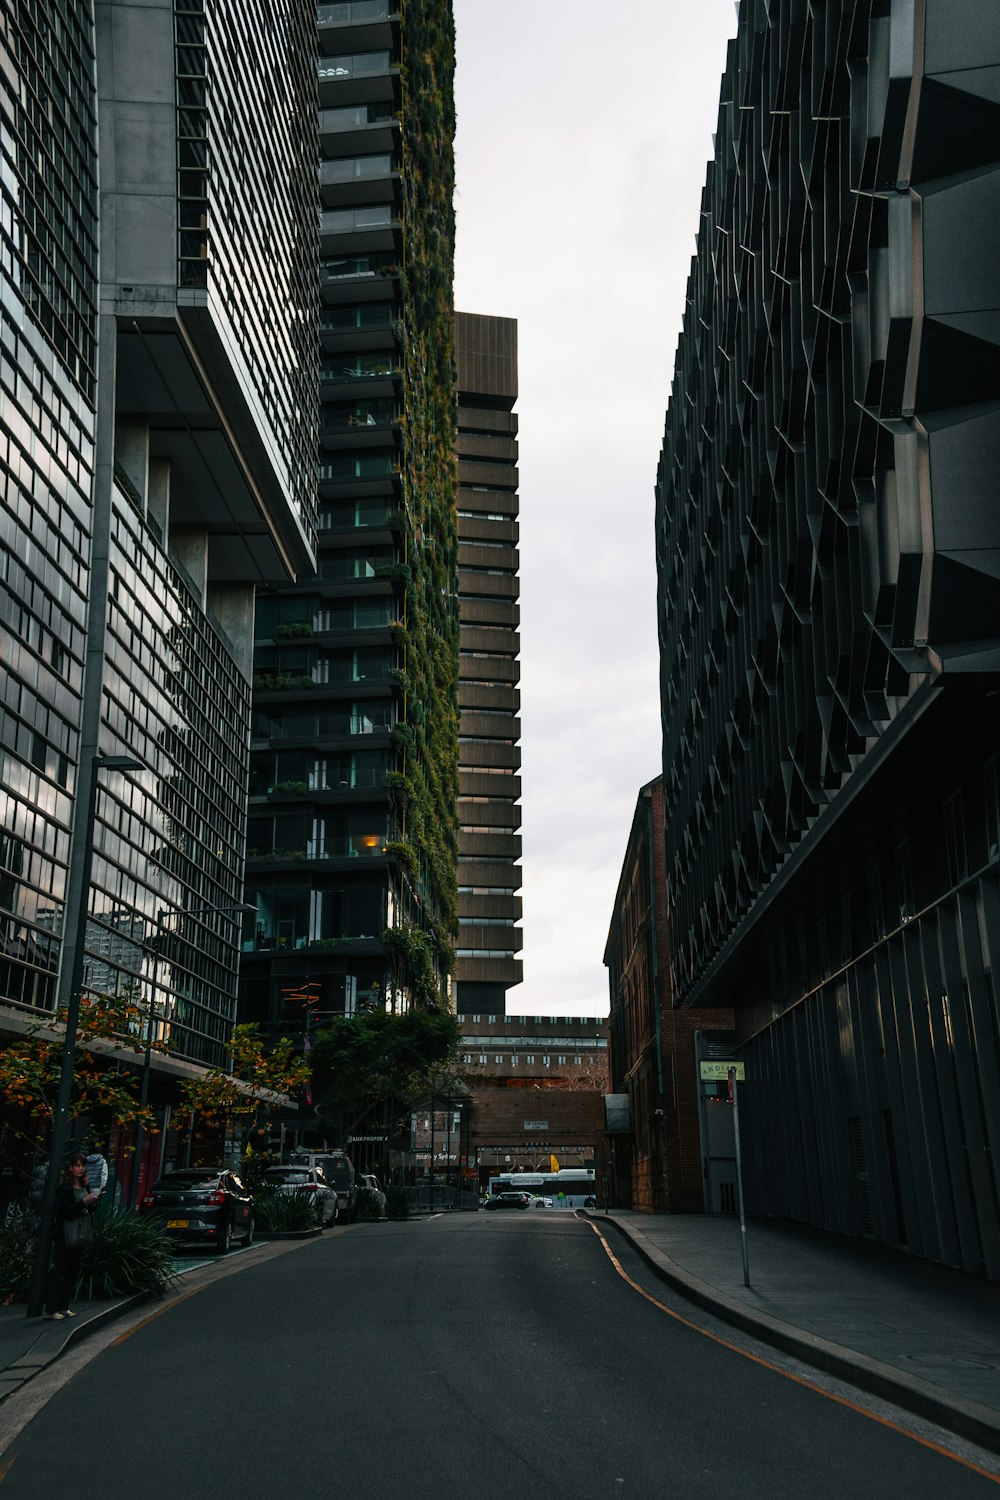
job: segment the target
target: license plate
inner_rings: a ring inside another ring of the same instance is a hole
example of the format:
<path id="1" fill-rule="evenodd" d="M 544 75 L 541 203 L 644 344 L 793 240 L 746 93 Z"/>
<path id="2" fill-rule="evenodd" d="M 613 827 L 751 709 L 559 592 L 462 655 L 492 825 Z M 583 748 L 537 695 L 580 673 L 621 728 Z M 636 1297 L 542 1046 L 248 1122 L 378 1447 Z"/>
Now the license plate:
<path id="1" fill-rule="evenodd" d="M 167 1219 L 166 1226 L 167 1229 L 186 1229 L 189 1224 L 188 1219 Z"/>

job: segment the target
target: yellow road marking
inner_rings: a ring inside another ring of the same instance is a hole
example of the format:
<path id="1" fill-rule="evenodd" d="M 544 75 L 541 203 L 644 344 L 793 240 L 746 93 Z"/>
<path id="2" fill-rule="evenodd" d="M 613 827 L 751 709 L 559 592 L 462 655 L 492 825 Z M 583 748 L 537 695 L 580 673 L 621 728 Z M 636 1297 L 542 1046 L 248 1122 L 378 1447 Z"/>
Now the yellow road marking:
<path id="1" fill-rule="evenodd" d="M 971 1462 L 950 1450 L 912 1431 L 888 1418 L 881 1416 L 850 1400 L 825 1389 L 815 1382 L 786 1370 L 695 1323 L 664 1304 L 648 1292 L 627 1273 L 598 1226 L 589 1219 L 589 1225 L 597 1235 L 616 1271 L 636 1292 L 657 1308 L 686 1327 L 770 1371 L 891 1430 L 986 1478 L 995 1484 L 1000 1484 L 1000 1476 Z"/>
<path id="2" fill-rule="evenodd" d="M 198 1286 L 178 1295 L 174 1300 L 151 1313 L 113 1341 L 111 1347 L 116 1347 L 125 1342 L 136 1333 L 147 1327 L 150 1323 L 185 1301 L 195 1296 L 206 1288 L 203 1286 Z"/>

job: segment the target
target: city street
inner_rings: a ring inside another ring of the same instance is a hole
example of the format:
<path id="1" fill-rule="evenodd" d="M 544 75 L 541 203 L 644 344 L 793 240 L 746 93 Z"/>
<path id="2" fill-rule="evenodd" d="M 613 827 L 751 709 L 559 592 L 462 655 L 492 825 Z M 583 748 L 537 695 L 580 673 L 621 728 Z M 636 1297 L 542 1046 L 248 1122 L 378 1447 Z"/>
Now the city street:
<path id="1" fill-rule="evenodd" d="M 131 1329 L 72 1376 L 6 1450 L 0 1463 L 0 1500 L 36 1500 L 59 1492 L 111 1500 L 170 1497 L 351 1495 L 363 1500 L 636 1496 L 697 1500 L 731 1490 L 749 1499 L 808 1491 L 811 1500 L 908 1496 L 908 1500 L 957 1500 L 996 1493 L 996 1481 L 681 1323 L 624 1281 L 591 1225 L 571 1214 L 445 1215 L 412 1223 L 358 1224 L 267 1262 L 246 1266 Z M 611 1247 L 633 1276 L 636 1270 L 617 1239 Z M 705 1317 L 680 1304 L 691 1323 Z"/>

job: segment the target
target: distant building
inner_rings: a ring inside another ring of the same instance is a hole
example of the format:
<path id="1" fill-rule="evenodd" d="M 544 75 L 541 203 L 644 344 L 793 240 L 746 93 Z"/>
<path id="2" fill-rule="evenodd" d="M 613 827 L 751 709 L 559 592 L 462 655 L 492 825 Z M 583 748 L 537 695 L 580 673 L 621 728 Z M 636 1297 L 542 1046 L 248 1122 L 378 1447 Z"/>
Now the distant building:
<path id="1" fill-rule="evenodd" d="M 608 1082 L 608 1042 L 606 1024 L 598 1018 L 511 1016 L 477 1013 L 460 1015 L 462 1035 L 459 1062 L 462 1073 L 474 1088 L 477 1077 L 495 1086 L 579 1089 L 607 1092 Z"/>
<path id="2" fill-rule="evenodd" d="M 517 419 L 512 410 L 517 394 L 517 323 L 507 318 L 460 313 L 456 317 L 456 355 L 458 384 L 459 696 L 459 819 L 457 1005 L 459 1013 L 505 1012 L 507 990 L 521 982 L 520 811 L 519 626 Z"/>
<path id="3" fill-rule="evenodd" d="M 672 1212 L 712 1211 L 723 1205 L 713 1194 L 713 1171 L 708 1164 L 716 1154 L 718 1129 L 702 1130 L 701 1110 L 726 1094 L 718 1081 L 701 1082 L 696 1053 L 697 1032 L 714 1033 L 732 1025 L 732 1012 L 674 1009 L 670 978 L 669 907 L 666 874 L 663 786 L 659 776 L 640 790 L 616 894 L 604 958 L 609 974 L 610 1093 L 626 1095 L 630 1103 L 631 1133 L 617 1138 L 602 1153 L 602 1165 L 617 1206 Z M 724 1147 L 728 1160 L 733 1156 L 731 1140 Z"/>
<path id="4" fill-rule="evenodd" d="M 607 1026 L 600 1017 L 522 1016 L 487 1013 L 464 1013 L 459 1016 L 462 1033 L 457 1067 L 471 1095 L 465 1117 L 466 1135 L 483 1183 L 492 1169 L 549 1167 L 551 1154 L 565 1167 L 593 1164 L 603 1113 L 603 1096 L 609 1087 Z"/>
<path id="5" fill-rule="evenodd" d="M 746 1071 L 744 1128 L 749 1209 L 881 1241 L 974 1273 L 1000 1278 L 1000 1063 L 995 963 L 1000 946 L 1000 568 L 997 193 L 1000 134 L 992 127 L 1000 83 L 1000 29 L 995 6 L 971 0 L 855 7 L 841 1 L 800 14 L 756 0 L 744 0 L 726 71 L 657 480 L 656 539 L 672 985 L 677 1006 L 731 1010 Z"/>

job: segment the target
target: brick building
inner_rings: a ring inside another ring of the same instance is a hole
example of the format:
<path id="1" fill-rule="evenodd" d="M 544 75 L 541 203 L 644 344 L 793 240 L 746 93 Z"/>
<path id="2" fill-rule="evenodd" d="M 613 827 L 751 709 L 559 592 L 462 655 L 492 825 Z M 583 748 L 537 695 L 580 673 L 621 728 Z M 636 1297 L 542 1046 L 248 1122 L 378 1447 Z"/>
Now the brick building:
<path id="1" fill-rule="evenodd" d="M 695 1033 L 730 1028 L 733 1013 L 723 1010 L 677 1010 L 672 1003 L 662 778 L 656 778 L 640 790 L 616 895 L 604 960 L 610 975 L 610 1091 L 630 1096 L 632 1135 L 618 1137 L 601 1158 L 615 1204 L 653 1211 L 698 1212 L 704 1207 L 705 1155 L 699 1124 L 699 1091 L 718 1092 L 718 1085 L 700 1083 L 695 1053 Z"/>

